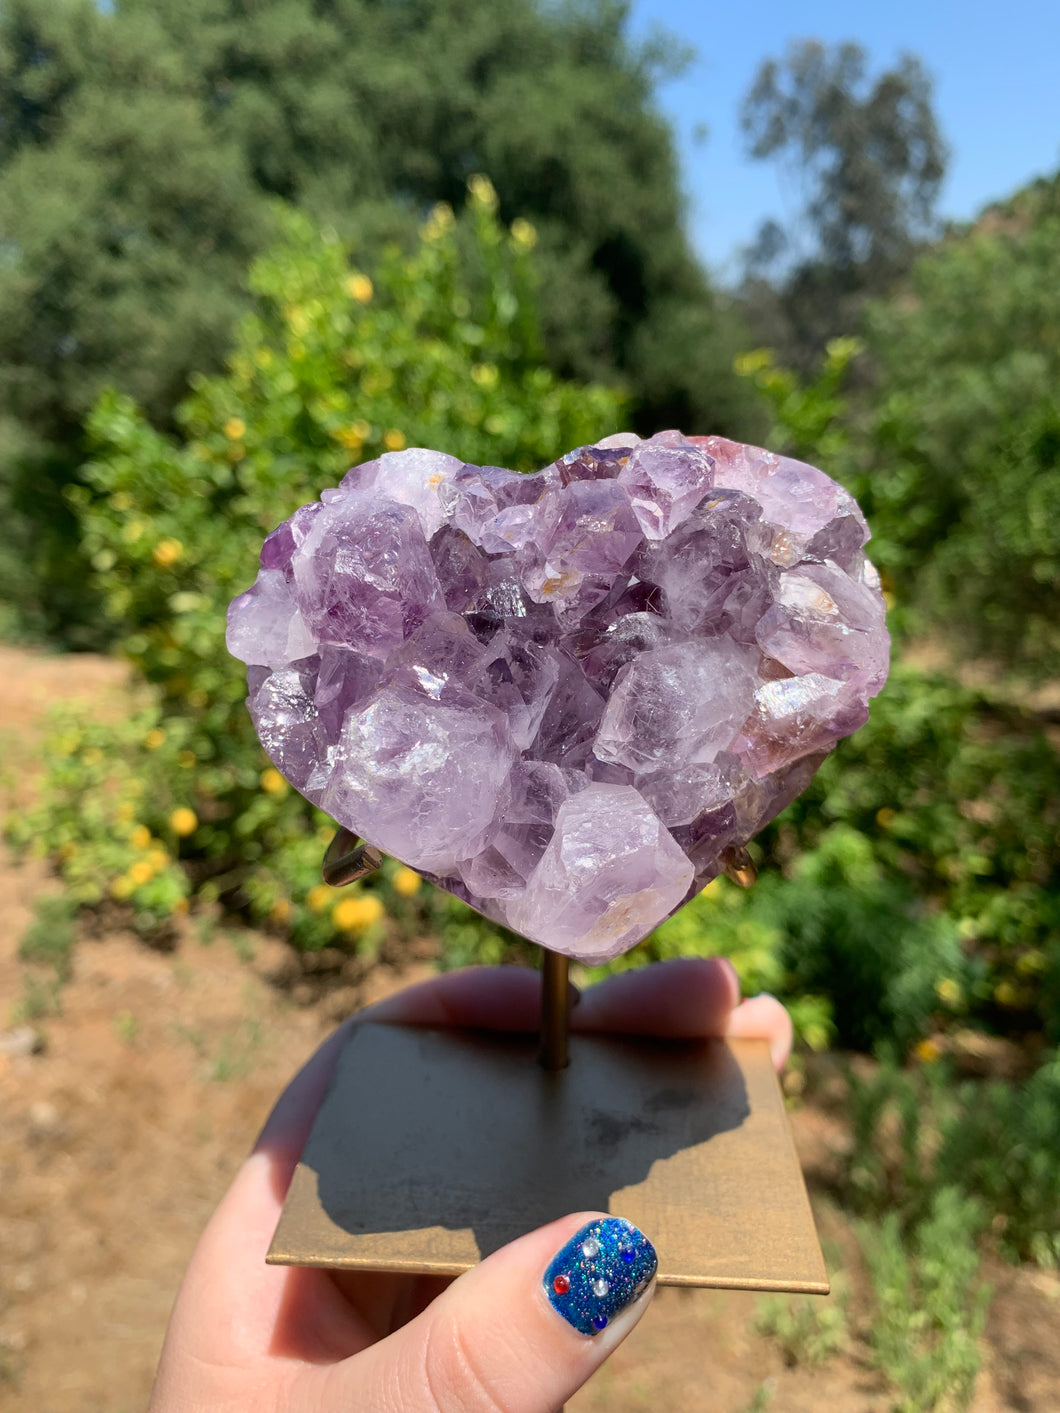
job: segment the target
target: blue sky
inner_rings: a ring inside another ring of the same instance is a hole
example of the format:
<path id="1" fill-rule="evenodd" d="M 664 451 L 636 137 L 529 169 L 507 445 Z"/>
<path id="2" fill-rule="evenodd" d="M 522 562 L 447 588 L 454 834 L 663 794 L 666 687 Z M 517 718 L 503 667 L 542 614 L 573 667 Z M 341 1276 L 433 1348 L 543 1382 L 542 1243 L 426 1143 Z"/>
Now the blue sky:
<path id="1" fill-rule="evenodd" d="M 936 113 L 952 153 L 940 204 L 942 215 L 967 219 L 989 201 L 1006 195 L 1030 179 L 1060 167 L 1060 0 L 918 0 L 846 0 L 726 0 L 632 0 L 631 34 L 641 38 L 658 23 L 697 48 L 698 57 L 681 78 L 664 86 L 658 96 L 677 133 L 689 206 L 689 230 L 697 250 L 717 272 L 734 274 L 736 250 L 750 240 L 763 217 L 792 214 L 792 192 L 786 194 L 773 165 L 745 159 L 737 119 L 739 106 L 763 58 L 782 55 L 791 39 L 854 40 L 867 48 L 872 74 L 893 62 L 903 49 L 918 54 L 934 81 Z M 699 124 L 708 130 L 704 142 L 694 138 Z"/>

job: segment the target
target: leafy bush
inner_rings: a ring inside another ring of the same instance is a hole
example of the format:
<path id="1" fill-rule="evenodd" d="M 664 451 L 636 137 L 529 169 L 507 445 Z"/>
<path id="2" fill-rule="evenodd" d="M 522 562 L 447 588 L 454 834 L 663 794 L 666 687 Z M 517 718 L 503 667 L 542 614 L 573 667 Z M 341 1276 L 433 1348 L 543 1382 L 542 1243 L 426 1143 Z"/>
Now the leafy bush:
<path id="1" fill-rule="evenodd" d="M 978 1345 L 985 1323 L 989 1291 L 978 1279 L 979 1259 L 974 1240 L 982 1216 L 976 1204 L 954 1188 L 942 1188 L 934 1196 L 928 1216 L 914 1229 L 911 1241 L 904 1241 L 897 1214 L 887 1214 L 878 1227 L 863 1226 L 862 1245 L 871 1276 L 876 1304 L 870 1334 L 876 1362 L 898 1395 L 892 1406 L 896 1413 L 957 1413 L 970 1405 L 980 1361 Z"/>
<path id="2" fill-rule="evenodd" d="M 786 1363 L 790 1366 L 816 1367 L 825 1363 L 846 1347 L 849 1339 L 846 1310 L 846 1291 L 842 1290 L 824 1301 L 820 1298 L 773 1296 L 762 1297 L 757 1303 L 755 1327 L 758 1332 L 775 1340 L 782 1350 Z"/>
<path id="3" fill-rule="evenodd" d="M 68 894 L 44 895 L 37 901 L 33 920 L 20 940 L 18 954 L 21 960 L 37 965 L 52 968 L 60 982 L 68 979 L 71 966 L 71 955 L 75 940 L 76 905 Z"/>
<path id="4" fill-rule="evenodd" d="M 894 927 L 915 896 L 925 954 L 940 966 L 934 981 L 942 1014 L 969 1015 L 999 1028 L 1039 1027 L 1054 1037 L 1060 1033 L 1060 847 L 1060 758 L 1035 719 L 986 694 L 898 665 L 874 706 L 868 726 L 840 746 L 765 842 L 772 856 L 783 862 L 802 852 L 811 856 L 840 826 L 864 863 L 855 888 L 877 888 L 881 924 Z M 912 973 L 906 992 L 894 992 L 896 1005 L 923 993 Z M 871 949 L 871 919 L 866 918 L 861 944 Z M 808 879 L 822 866 L 809 858 L 803 868 Z"/>
<path id="5" fill-rule="evenodd" d="M 1002 1249 L 1013 1259 L 1030 1259 L 1045 1267 L 1060 1268 L 1060 1142 L 1060 1054 L 1056 1053 L 1033 1075 L 1018 1087 L 997 1081 L 984 1085 L 963 1085 L 958 1096 L 956 1112 L 946 1125 L 936 1167 L 946 1182 L 960 1182 L 964 1190 L 982 1198 L 989 1211 L 995 1214 L 994 1229 Z"/>
<path id="6" fill-rule="evenodd" d="M 803 795 L 764 831 L 754 847 L 764 865 L 757 884 L 747 892 L 719 880 L 615 966 L 627 967 L 665 956 L 721 952 L 733 959 L 746 990 L 769 989 L 790 1004 L 800 1035 L 820 1049 L 832 1038 L 854 1048 L 896 1047 L 904 1052 L 935 1027 L 971 1022 L 1017 1032 L 1030 1028 L 1060 1037 L 1060 760 L 1036 722 L 1003 702 L 898 664 L 863 730 L 840 744 Z"/>
<path id="7" fill-rule="evenodd" d="M 128 398 L 105 394 L 90 417 L 95 456 L 71 494 L 103 601 L 122 648 L 148 686 L 147 704 L 133 718 L 116 724 L 61 718 L 48 748 L 49 768 L 38 807 L 9 829 L 16 842 L 46 841 L 78 902 L 98 906 L 108 895 L 130 906 L 138 926 L 149 931 L 186 907 L 193 891 L 240 909 L 311 949 L 342 939 L 371 947 L 379 940 L 384 907 L 400 932 L 440 928 L 451 933 L 454 953 L 499 954 L 505 943 L 457 901 L 409 882 L 396 865 L 340 896 L 314 882 L 331 828 L 267 763 L 246 714 L 244 671 L 224 650 L 227 601 L 251 581 L 264 534 L 357 462 L 418 442 L 468 459 L 535 469 L 568 448 L 618 429 L 623 402 L 615 390 L 563 382 L 540 366 L 533 298 L 533 230 L 524 220 L 502 229 L 491 184 L 477 177 L 470 184 L 469 217 L 474 249 L 460 253 L 452 212 L 436 208 L 411 256 L 392 251 L 372 276 L 351 267 L 341 242 L 289 211 L 277 213 L 285 239 L 250 271 L 258 309 L 243 325 L 226 375 L 201 379 L 178 413 L 185 439 L 176 442 L 156 431 Z"/>
<path id="8" fill-rule="evenodd" d="M 868 1079 L 850 1075 L 848 1107 L 853 1139 L 842 1183 L 846 1201 L 856 1209 L 878 1217 L 891 1212 L 906 1232 L 927 1219 L 935 1192 L 952 1187 L 977 1203 L 980 1217 L 976 1230 L 982 1229 L 990 1213 L 992 1236 L 1006 1257 L 1060 1267 L 1060 1171 L 1055 1158 L 1060 1145 L 1060 1059 L 1055 1052 L 1034 1074 L 1021 1082 L 967 1081 L 957 1085 L 945 1063 L 927 1063 L 911 1072 L 886 1063 Z"/>

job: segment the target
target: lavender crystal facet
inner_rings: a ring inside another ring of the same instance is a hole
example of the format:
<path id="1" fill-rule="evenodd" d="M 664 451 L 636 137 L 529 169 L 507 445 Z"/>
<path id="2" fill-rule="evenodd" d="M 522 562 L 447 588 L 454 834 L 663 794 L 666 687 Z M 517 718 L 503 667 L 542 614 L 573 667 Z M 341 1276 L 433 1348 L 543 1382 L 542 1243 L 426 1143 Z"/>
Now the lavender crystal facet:
<path id="1" fill-rule="evenodd" d="M 878 577 L 863 553 L 868 527 L 850 494 L 817 469 L 757 448 L 670 431 L 643 441 L 627 433 L 575 450 L 533 476 L 473 465 L 422 448 L 392 453 L 358 467 L 266 538 L 257 581 L 229 608 L 228 649 L 249 666 L 249 708 L 267 754 L 297 789 L 354 832 L 533 941 L 585 961 L 602 962 L 631 947 L 721 871 L 724 850 L 745 842 L 799 793 L 837 740 L 859 727 L 887 674 L 889 644 Z"/>

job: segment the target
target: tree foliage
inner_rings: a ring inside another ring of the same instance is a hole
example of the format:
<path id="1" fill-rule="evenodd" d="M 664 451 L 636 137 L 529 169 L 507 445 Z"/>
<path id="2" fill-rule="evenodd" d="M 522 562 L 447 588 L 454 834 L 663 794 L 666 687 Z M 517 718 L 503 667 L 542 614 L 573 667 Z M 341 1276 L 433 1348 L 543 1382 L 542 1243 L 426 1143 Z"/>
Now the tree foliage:
<path id="1" fill-rule="evenodd" d="M 121 0 L 105 8 L 84 0 L 10 0 L 0 11 L 0 404 L 10 430 L 0 477 L 28 529 L 45 522 L 49 536 L 36 536 L 42 617 L 54 624 L 77 617 L 76 582 L 56 597 L 75 544 L 53 489 L 79 455 L 85 413 L 108 383 L 133 397 L 165 429 L 192 369 L 219 368 L 237 315 L 248 306 L 240 274 L 274 234 L 269 197 L 300 207 L 356 244 L 369 270 L 392 240 L 411 249 L 418 226 L 438 201 L 460 208 L 466 181 L 476 171 L 493 178 L 503 220 L 530 219 L 538 230 L 538 293 L 545 361 L 563 378 L 622 380 L 645 424 L 732 431 L 749 416 L 750 401 L 731 371 L 733 336 L 685 239 L 672 135 L 654 103 L 653 87 L 667 60 L 665 47 L 637 46 L 626 36 L 626 6 L 613 0 L 554 6 L 530 0 L 495 5 L 483 0 L 334 0 L 325 6 L 304 0 Z M 41 493 L 50 498 L 47 516 L 36 512 Z"/>
<path id="2" fill-rule="evenodd" d="M 772 315 L 788 322 L 787 341 L 806 355 L 818 355 L 828 337 L 853 332 L 860 303 L 866 294 L 881 293 L 906 270 L 917 247 L 934 228 L 934 209 L 948 156 L 933 113 L 930 80 L 916 57 L 906 54 L 872 80 L 865 50 L 849 42 L 830 48 L 815 40 L 793 43 L 783 61 L 765 60 L 743 103 L 741 122 L 752 158 L 776 160 L 794 177 L 802 205 L 794 224 L 765 223 L 751 256 L 752 286 L 771 271 L 780 288 L 779 306 Z M 760 284 L 755 292 L 761 313 L 765 293 Z"/>
<path id="3" fill-rule="evenodd" d="M 871 306 L 866 336 L 878 377 L 859 443 L 860 483 L 871 514 L 894 551 L 891 573 L 925 625 L 942 628 L 959 650 L 986 654 L 1032 678 L 1054 673 L 1060 626 L 1060 185 L 1060 179 L 1010 210 L 989 212 L 972 230 L 954 236 L 916 262 L 903 298 Z"/>

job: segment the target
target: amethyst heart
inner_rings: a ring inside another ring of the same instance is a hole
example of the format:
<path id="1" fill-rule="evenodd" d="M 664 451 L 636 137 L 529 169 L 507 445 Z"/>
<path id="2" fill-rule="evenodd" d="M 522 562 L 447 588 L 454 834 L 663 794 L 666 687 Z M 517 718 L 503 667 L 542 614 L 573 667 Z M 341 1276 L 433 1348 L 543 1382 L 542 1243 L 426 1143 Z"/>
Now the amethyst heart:
<path id="1" fill-rule="evenodd" d="M 228 649 L 249 665 L 249 708 L 266 752 L 295 788 L 349 829 L 525 937 L 586 962 L 606 961 L 633 946 L 721 871 L 721 853 L 748 840 L 804 788 L 829 749 L 867 719 L 867 703 L 886 680 L 889 647 L 878 577 L 862 551 L 868 528 L 852 496 L 818 469 L 753 447 L 669 431 L 643 441 L 626 433 L 574 451 L 538 473 L 525 475 L 420 449 L 391 453 L 356 468 L 266 538 L 257 581 L 229 608 Z"/>

